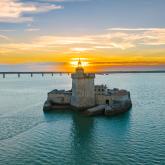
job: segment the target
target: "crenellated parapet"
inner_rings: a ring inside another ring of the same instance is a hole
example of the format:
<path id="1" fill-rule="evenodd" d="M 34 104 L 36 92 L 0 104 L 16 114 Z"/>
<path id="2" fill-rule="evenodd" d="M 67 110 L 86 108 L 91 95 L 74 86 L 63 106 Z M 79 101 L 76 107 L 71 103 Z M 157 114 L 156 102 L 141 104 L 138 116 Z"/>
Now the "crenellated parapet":
<path id="1" fill-rule="evenodd" d="M 94 79 L 95 78 L 95 74 L 91 73 L 73 73 L 71 76 L 72 79 Z"/>

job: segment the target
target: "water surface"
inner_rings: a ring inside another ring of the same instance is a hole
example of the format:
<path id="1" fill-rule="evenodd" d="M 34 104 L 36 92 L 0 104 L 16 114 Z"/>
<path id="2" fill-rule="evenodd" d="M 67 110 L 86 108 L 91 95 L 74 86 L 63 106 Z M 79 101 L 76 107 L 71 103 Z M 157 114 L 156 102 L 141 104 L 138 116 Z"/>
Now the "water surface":
<path id="1" fill-rule="evenodd" d="M 149 165 L 160 164 L 165 164 L 165 77 L 165 73 L 158 74 L 116 74 L 96 77 L 96 84 L 106 84 L 111 88 L 116 87 L 126 89 L 130 91 L 133 104 L 132 110 L 122 115 L 114 117 L 87 117 L 71 112 L 57 112 L 46 114 L 43 113 L 42 108 L 47 96 L 47 92 L 55 88 L 64 89 L 71 89 L 71 80 L 69 76 L 44 76 L 44 78 L 40 75 L 31 78 L 30 75 L 23 75 L 18 79 L 16 75 L 8 76 L 6 79 L 0 78 L 0 164 L 4 165 L 39 164 L 43 165 L 47 164 L 51 165 L 55 164 L 86 165 L 115 164 L 119 165 L 128 164 L 132 165 L 139 164 L 145 164 Z"/>

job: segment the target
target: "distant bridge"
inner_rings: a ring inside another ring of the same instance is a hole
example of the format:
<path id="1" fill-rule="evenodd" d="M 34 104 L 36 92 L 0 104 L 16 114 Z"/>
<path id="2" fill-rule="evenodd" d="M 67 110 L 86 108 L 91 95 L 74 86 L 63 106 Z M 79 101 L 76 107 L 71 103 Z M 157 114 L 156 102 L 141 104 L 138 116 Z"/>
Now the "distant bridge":
<path id="1" fill-rule="evenodd" d="M 7 75 L 18 75 L 18 78 L 22 76 L 20 75 L 31 75 L 29 76 L 33 77 L 33 75 L 39 74 L 43 76 L 47 74 L 49 74 L 53 76 L 55 74 L 59 74 L 60 75 L 64 74 L 68 74 L 68 75 L 72 73 L 66 72 L 0 72 L 0 75 L 2 75 L 4 79 L 6 76 Z"/>
<path id="2" fill-rule="evenodd" d="M 4 79 L 6 76 L 7 75 L 18 75 L 18 79 L 21 75 L 25 74 L 23 75 L 31 75 L 29 76 L 33 77 L 33 75 L 39 74 L 43 76 L 48 74 L 53 76 L 55 74 L 61 75 L 66 74 L 70 75 L 72 73 L 70 72 L 0 72 L 0 76 L 1 74 Z M 131 73 L 165 73 L 165 70 L 155 70 L 151 71 L 113 71 L 99 72 L 95 72 L 95 74 L 103 75 L 116 74 Z"/>

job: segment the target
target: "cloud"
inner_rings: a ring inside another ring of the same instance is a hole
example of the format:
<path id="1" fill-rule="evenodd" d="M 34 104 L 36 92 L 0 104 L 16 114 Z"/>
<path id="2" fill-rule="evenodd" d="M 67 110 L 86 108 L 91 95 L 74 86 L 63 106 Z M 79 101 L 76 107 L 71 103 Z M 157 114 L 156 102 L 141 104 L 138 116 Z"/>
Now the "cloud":
<path id="1" fill-rule="evenodd" d="M 86 48 L 81 51 L 86 50 L 99 49 L 104 47 L 111 49 L 122 49 L 122 50 L 140 46 L 141 45 L 158 45 L 162 46 L 163 44 L 165 47 L 165 28 L 149 28 L 148 30 L 142 31 L 132 31 L 134 32 L 130 33 L 127 31 L 119 32 L 121 31 L 115 31 L 103 34 L 90 35 L 76 36 L 49 36 L 42 36 L 33 41 L 34 43 L 38 43 L 39 45 L 56 46 L 67 46 L 67 45 L 71 47 L 74 52 L 75 45 L 78 45 L 76 48 Z"/>
<path id="2" fill-rule="evenodd" d="M 39 31 L 41 29 L 37 28 L 29 28 L 27 29 L 24 30 L 30 32 L 36 31 Z"/>
<path id="3" fill-rule="evenodd" d="M 17 31 L 15 29 L 0 29 L 0 32 L 10 32 Z"/>
<path id="4" fill-rule="evenodd" d="M 53 10 L 62 9 L 63 7 L 59 5 L 51 4 L 47 3 L 41 4 L 43 3 L 33 3 L 35 2 L 28 3 L 22 2 L 18 0 L 1 0 L 0 2 L 0 6 L 2 6 L 0 12 L 0 22 L 9 22 L 13 23 L 26 22 L 33 21 L 33 18 L 31 17 L 26 17 L 22 15 L 25 13 L 34 13 L 43 12 L 47 12 L 51 10 Z"/>
<path id="5" fill-rule="evenodd" d="M 95 44 L 95 43 L 94 39 L 90 36 L 73 36 L 75 37 L 71 36 L 67 37 L 68 36 L 55 36 L 51 35 L 53 36 L 42 36 L 36 39 L 37 40 L 33 42 L 36 42 L 42 45 L 64 45 L 79 44 Z"/>
<path id="6" fill-rule="evenodd" d="M 26 72 L 31 71 L 35 72 L 34 71 L 38 72 L 40 71 L 42 72 L 43 70 L 48 72 L 53 70 L 53 68 L 60 66 L 58 65 L 62 65 L 64 64 L 59 62 L 57 63 L 58 62 L 55 62 L 51 63 L 30 63 L 18 64 L 12 65 L 14 64 L 0 64 L 0 69 L 3 73 L 3 71 L 6 72 L 20 72 L 18 71 Z M 30 76 L 29 74 L 28 76 Z"/>
<path id="7" fill-rule="evenodd" d="M 10 39 L 6 36 L 2 35 L 0 35 L 0 38 L 4 40 L 8 40 Z"/>
<path id="8" fill-rule="evenodd" d="M 27 51 L 38 52 L 36 51 L 43 52 L 54 52 L 62 54 L 67 53 L 76 53 L 98 51 L 96 50 L 103 51 L 107 51 L 113 49 L 118 50 L 122 50 L 122 51 L 130 49 L 143 48 L 152 49 L 160 47 L 165 47 L 165 28 L 148 28 L 150 29 L 144 31 L 142 30 L 137 31 L 133 30 L 132 30 L 131 34 L 129 31 L 118 31 L 116 30 L 114 31 L 101 34 L 90 35 L 74 36 L 62 36 L 50 35 L 37 37 L 30 42 L 25 42 L 17 43 L 19 42 L 7 43 L 1 43 L 0 48 L 0 53 L 11 52 Z M 30 31 L 36 31 L 40 29 L 35 28 L 30 28 L 25 30 Z M 4 40 L 5 39 L 9 39 L 5 36 L 1 36 L 0 38 Z"/>
<path id="9" fill-rule="evenodd" d="M 90 0 L 39 0 L 42 2 L 79 2 L 88 1 L 92 1 Z"/>
<path id="10" fill-rule="evenodd" d="M 118 33 L 121 37 L 121 34 L 125 35 L 125 41 L 134 44 L 134 46 L 143 45 L 145 46 L 150 45 L 161 46 L 165 46 L 165 28 L 111 28 L 109 29 L 112 34 Z M 123 39 L 123 37 L 120 38 Z"/>
<path id="11" fill-rule="evenodd" d="M 163 28 L 109 28 L 106 30 L 115 31 L 164 31 L 165 29 Z"/>
<path id="12" fill-rule="evenodd" d="M 72 50 L 70 51 L 77 52 L 83 52 L 87 51 L 94 50 L 94 48 L 90 48 L 82 47 L 75 47 L 70 49 Z"/>
<path id="13" fill-rule="evenodd" d="M 15 18 L 11 18 L 7 17 L 9 18 L 0 17 L 0 22 L 7 23 L 17 23 L 28 22 L 32 22 L 33 20 L 33 18 L 31 17 L 24 17 L 20 16 L 20 17 Z"/>

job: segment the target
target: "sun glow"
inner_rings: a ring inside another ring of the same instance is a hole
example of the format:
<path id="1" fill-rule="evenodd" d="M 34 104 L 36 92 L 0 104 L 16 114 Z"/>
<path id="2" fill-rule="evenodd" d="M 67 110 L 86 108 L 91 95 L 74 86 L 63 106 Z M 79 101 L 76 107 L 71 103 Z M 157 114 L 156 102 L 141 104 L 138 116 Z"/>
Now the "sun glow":
<path id="1" fill-rule="evenodd" d="M 78 67 L 78 63 L 80 59 L 81 63 L 81 66 L 84 67 L 88 66 L 89 64 L 89 63 L 87 60 L 89 59 L 85 58 L 72 58 L 70 62 L 71 66 L 74 67 Z"/>

